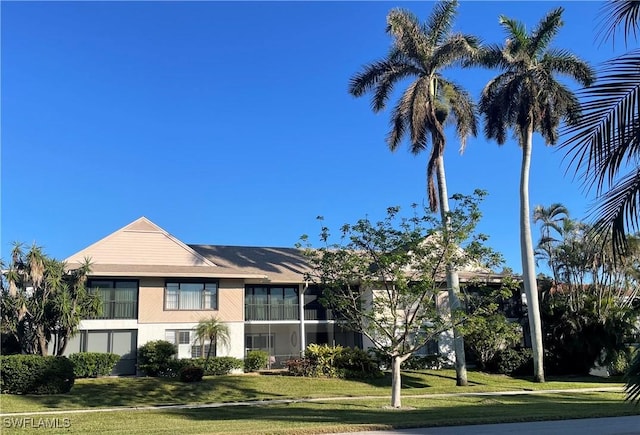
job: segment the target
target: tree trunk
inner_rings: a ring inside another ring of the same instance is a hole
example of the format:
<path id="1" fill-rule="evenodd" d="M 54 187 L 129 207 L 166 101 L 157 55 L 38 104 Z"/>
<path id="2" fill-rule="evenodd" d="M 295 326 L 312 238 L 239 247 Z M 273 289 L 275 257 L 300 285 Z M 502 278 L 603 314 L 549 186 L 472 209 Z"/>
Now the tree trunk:
<path id="1" fill-rule="evenodd" d="M 468 386 L 466 364 L 466 358 L 464 348 L 464 340 L 457 327 L 453 327 L 455 359 L 456 381 L 456 386 Z M 447 232 L 449 228 L 449 221 L 448 216 L 449 210 L 449 205 L 445 173 L 443 156 L 439 156 L 438 161 L 437 176 L 440 207 L 442 223 Z M 459 291 L 459 279 L 457 270 L 448 262 L 446 266 L 446 275 L 448 294 L 449 307 L 451 318 L 454 319 L 454 314 L 460 307 L 460 303 L 458 295 Z"/>
<path id="2" fill-rule="evenodd" d="M 40 354 L 43 356 L 47 356 L 48 354 L 48 348 L 46 340 L 44 335 L 44 331 L 42 326 L 38 326 L 36 329 L 36 334 L 38 345 L 40 350 Z"/>
<path id="3" fill-rule="evenodd" d="M 534 259 L 534 252 L 531 233 L 530 220 L 529 191 L 529 176 L 532 147 L 533 125 L 529 124 L 526 134 L 521 143 L 523 156 L 521 169 L 520 192 L 520 227 L 521 257 L 523 272 L 523 281 L 527 302 L 528 316 L 532 345 L 534 368 L 534 382 L 545 382 L 544 375 L 544 353 L 539 305 L 539 300 Z"/>
<path id="4" fill-rule="evenodd" d="M 401 357 L 396 355 L 392 357 L 392 385 L 391 406 L 395 408 L 401 408 L 401 373 L 400 369 L 402 361 Z"/>

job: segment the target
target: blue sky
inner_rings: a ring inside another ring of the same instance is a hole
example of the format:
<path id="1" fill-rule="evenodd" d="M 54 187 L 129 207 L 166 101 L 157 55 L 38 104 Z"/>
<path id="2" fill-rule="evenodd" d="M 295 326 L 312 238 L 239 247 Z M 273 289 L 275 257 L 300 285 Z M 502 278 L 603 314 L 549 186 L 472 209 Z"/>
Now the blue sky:
<path id="1" fill-rule="evenodd" d="M 372 114 L 368 97 L 356 99 L 347 93 L 348 79 L 365 64 L 385 56 L 391 41 L 385 33 L 385 15 L 394 7 L 408 8 L 423 19 L 430 13 L 433 2 L 138 2 L 1 2 L 1 105 L 1 254 L 6 260 L 13 241 L 36 242 L 54 257 L 63 259 L 143 215 L 186 243 L 292 247 L 303 233 L 315 237 L 319 229 L 315 216 L 322 215 L 332 229 L 366 216 L 375 219 L 383 216 L 387 206 L 425 203 L 425 167 L 427 155 L 412 156 L 406 145 L 392 154 L 384 143 L 390 112 Z M 508 266 L 520 272 L 518 232 L 518 190 L 520 150 L 514 139 L 501 147 L 480 137 L 470 139 L 462 156 L 454 137 L 449 140 L 445 161 L 450 193 L 469 193 L 480 187 L 490 194 L 481 207 L 484 214 L 479 230 L 490 236 L 489 245 L 504 255 Z M 595 40 L 600 2 L 513 1 L 509 2 L 462 1 L 455 29 L 481 37 L 486 43 L 501 43 L 506 38 L 497 21 L 500 13 L 522 21 L 531 29 L 548 10 L 563 5 L 565 25 L 552 45 L 569 49 L 595 66 L 615 54 L 611 43 L 600 45 Z M 585 216 L 592 200 L 566 171 L 562 152 L 546 147 L 535 137 L 530 193 L 532 205 L 563 202 L 577 219 Z M 446 74 L 466 87 L 476 99 L 495 71 L 451 70 Z"/>

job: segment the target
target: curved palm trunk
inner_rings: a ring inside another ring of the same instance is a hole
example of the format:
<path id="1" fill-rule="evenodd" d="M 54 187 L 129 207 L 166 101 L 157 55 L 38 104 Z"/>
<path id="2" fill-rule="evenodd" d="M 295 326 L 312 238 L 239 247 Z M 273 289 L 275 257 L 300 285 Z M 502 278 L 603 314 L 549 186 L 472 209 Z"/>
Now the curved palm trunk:
<path id="1" fill-rule="evenodd" d="M 464 348 L 464 340 L 457 327 L 453 327 L 455 359 L 456 381 L 456 386 L 468 386 L 466 364 L 466 360 Z M 449 225 L 448 212 L 449 214 L 449 206 L 443 156 L 439 156 L 438 161 L 437 174 L 439 199 L 442 223 L 446 231 L 448 231 Z M 446 265 L 446 275 L 450 313 L 453 320 L 454 314 L 460 307 L 460 303 L 458 295 L 459 291 L 459 279 L 457 270 L 449 264 Z"/>
<path id="2" fill-rule="evenodd" d="M 532 148 L 533 126 L 531 123 L 527 128 L 526 137 L 522 137 L 522 159 L 520 189 L 520 228 L 521 256 L 524 288 L 527 300 L 528 315 L 532 345 L 534 368 L 534 382 L 545 382 L 544 376 L 543 357 L 544 356 L 538 294 L 534 258 L 534 253 L 531 233 L 529 197 L 529 176 Z"/>

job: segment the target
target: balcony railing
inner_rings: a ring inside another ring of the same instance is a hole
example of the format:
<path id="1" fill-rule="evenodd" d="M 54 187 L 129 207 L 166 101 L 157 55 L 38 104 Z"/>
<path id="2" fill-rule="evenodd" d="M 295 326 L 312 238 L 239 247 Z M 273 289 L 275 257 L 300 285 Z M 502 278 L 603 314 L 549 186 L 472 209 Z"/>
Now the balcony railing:
<path id="1" fill-rule="evenodd" d="M 102 303 L 102 315 L 91 318 L 95 319 L 137 319 L 137 302 L 133 301 L 117 302 L 119 301 L 110 301 Z"/>
<path id="2" fill-rule="evenodd" d="M 245 304 L 245 319 L 248 320 L 264 321 L 293 320 L 299 320 L 299 304 L 270 304 L 272 305 L 264 304 Z"/>
<path id="3" fill-rule="evenodd" d="M 282 304 L 245 304 L 245 320 L 252 321 L 268 321 L 291 320 L 299 320 L 299 304 L 286 305 Z M 336 318 L 331 310 L 323 308 L 305 308 L 304 312 L 305 320 L 335 320 Z"/>

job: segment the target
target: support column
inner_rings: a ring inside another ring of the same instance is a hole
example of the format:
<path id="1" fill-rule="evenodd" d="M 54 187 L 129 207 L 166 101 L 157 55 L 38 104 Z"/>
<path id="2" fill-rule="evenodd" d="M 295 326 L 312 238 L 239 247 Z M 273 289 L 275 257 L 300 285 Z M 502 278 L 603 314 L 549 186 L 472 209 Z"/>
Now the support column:
<path id="1" fill-rule="evenodd" d="M 299 285 L 299 316 L 300 322 L 299 326 L 300 344 L 300 352 L 301 356 L 302 356 L 306 347 L 306 335 L 304 319 L 304 294 L 309 284 L 305 282 L 302 287 Z"/>

